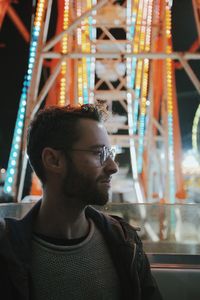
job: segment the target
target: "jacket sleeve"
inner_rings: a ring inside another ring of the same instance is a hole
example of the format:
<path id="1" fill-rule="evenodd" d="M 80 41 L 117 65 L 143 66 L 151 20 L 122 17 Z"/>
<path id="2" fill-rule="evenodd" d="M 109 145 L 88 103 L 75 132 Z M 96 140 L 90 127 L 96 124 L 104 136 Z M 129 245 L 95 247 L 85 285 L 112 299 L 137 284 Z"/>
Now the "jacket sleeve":
<path id="1" fill-rule="evenodd" d="M 152 275 L 149 261 L 146 254 L 143 249 L 143 244 L 137 232 L 140 228 L 134 227 L 129 224 L 124 220 L 118 217 L 115 217 L 121 224 L 125 234 L 127 240 L 132 241 L 136 246 L 136 255 L 135 260 L 136 264 L 132 265 L 132 269 L 134 275 L 135 272 L 137 273 L 138 283 L 140 287 L 140 291 L 139 293 L 140 295 L 138 299 L 145 300 L 161 300 L 163 299 L 160 292 L 156 282 L 153 276 Z"/>
<path id="2" fill-rule="evenodd" d="M 161 300 L 163 299 L 159 289 L 155 280 L 151 272 L 149 261 L 144 251 L 142 250 L 140 254 L 142 256 L 141 263 L 140 274 L 139 274 L 141 289 L 141 299 L 144 300 Z"/>
<path id="3" fill-rule="evenodd" d="M 5 232 L 5 220 L 2 218 L 0 218 L 0 241 L 3 236 L 4 236 Z"/>

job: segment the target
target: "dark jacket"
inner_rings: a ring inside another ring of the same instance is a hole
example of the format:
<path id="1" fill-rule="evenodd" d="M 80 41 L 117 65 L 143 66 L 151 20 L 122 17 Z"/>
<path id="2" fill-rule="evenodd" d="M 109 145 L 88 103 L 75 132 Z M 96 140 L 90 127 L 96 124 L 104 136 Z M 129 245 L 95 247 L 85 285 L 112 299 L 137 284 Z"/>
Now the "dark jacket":
<path id="1" fill-rule="evenodd" d="M 107 243 L 117 271 L 120 279 L 122 295 L 121 299 L 126 300 L 161 300 L 162 298 L 155 282 L 151 274 L 149 263 L 147 258 L 142 248 L 142 244 L 137 234 L 135 229 L 128 224 L 122 219 L 115 216 L 108 216 L 98 211 L 91 207 L 86 207 L 86 215 L 93 220 L 96 225 L 101 231 Z M 0 223 L 0 299 L 5 300 L 30 300 L 31 292 L 29 287 L 30 279 L 31 244 L 32 228 L 35 218 L 39 210 L 40 202 L 38 202 L 23 219 L 19 220 L 8 218 L 5 219 L 5 223 Z"/>

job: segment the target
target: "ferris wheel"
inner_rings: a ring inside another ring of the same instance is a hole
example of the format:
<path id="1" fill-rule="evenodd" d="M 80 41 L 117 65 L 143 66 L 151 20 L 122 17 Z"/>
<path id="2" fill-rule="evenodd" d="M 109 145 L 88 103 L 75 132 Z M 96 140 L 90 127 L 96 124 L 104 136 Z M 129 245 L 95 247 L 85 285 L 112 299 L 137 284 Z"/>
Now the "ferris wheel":
<path id="1" fill-rule="evenodd" d="M 111 139 L 111 143 L 119 149 L 130 151 L 129 163 L 132 174 L 132 184 L 137 202 L 151 201 L 155 199 L 173 203 L 178 199 L 185 197 L 181 167 L 181 145 L 175 84 L 174 65 L 174 60 L 178 60 L 187 69 L 188 54 L 182 55 L 173 52 L 171 30 L 171 9 L 172 1 L 142 0 L 112 1 L 105 0 L 73 1 L 66 0 L 56 1 L 38 0 L 35 12 L 34 24 L 32 29 L 28 68 L 22 91 L 4 189 L 6 193 L 17 195 L 21 199 L 26 172 L 27 160 L 25 152 L 26 145 L 25 139 L 28 123 L 42 105 L 49 106 L 54 104 L 61 106 L 68 104 L 104 102 L 111 113 L 117 106 L 117 111 L 106 124 Z M 41 75 L 44 68 L 49 75 L 46 82 L 42 82 Z M 23 158 L 21 175 L 18 173 L 20 152 Z M 54 2 L 57 8 L 57 15 L 51 10 Z M 20 181 L 19 190 L 16 186 L 17 181 Z M 55 31 L 52 35 L 52 25 Z"/>
<path id="2" fill-rule="evenodd" d="M 198 156 L 199 158 L 200 148 L 200 105 L 199 105 L 195 114 L 194 121 L 193 119 L 192 136 L 192 144 L 194 151 L 197 157 Z"/>

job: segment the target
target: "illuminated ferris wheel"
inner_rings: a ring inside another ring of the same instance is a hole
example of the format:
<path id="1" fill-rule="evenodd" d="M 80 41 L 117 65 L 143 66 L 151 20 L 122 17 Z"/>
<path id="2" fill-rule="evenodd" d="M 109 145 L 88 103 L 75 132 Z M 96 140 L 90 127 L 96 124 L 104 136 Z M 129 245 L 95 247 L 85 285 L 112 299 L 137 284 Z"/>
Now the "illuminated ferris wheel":
<path id="1" fill-rule="evenodd" d="M 58 105 L 62 106 L 67 104 L 103 102 L 111 112 L 118 106 L 118 113 L 113 115 L 106 125 L 111 139 L 111 143 L 119 149 L 130 149 L 130 164 L 132 172 L 132 184 L 137 202 L 157 200 L 174 203 L 177 198 L 185 198 L 181 168 L 181 146 L 174 73 L 174 58 L 185 64 L 185 57 L 173 52 L 171 32 L 171 1 L 145 0 L 110 1 L 106 0 L 72 1 L 67 0 L 55 1 L 57 6 L 56 25 L 52 25 L 54 18 L 52 8 L 53 1 L 38 0 L 37 3 L 31 37 L 28 69 L 24 81 L 8 167 L 4 191 L 18 196 L 19 201 L 22 195 L 27 163 L 27 158 L 25 154 L 25 140 L 27 125 L 30 120 L 42 105 Z M 44 84 L 40 76 L 44 68 L 49 75 Z M 49 28 L 56 27 L 54 34 L 49 37 Z M 22 153 L 22 165 L 18 166 L 20 153 Z M 20 182 L 19 189 L 15 187 L 18 180 Z M 18 169 L 23 170 L 19 175 Z"/>
<path id="2" fill-rule="evenodd" d="M 200 105 L 199 105 L 195 114 L 194 120 L 193 120 L 192 137 L 192 145 L 195 152 L 196 156 L 199 156 L 200 152 Z"/>

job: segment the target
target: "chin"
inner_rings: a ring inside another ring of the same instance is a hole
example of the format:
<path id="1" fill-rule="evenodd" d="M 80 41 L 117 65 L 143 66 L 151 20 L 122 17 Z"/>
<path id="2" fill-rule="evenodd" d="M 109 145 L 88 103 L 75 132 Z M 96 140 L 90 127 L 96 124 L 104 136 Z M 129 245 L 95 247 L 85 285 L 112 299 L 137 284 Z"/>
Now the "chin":
<path id="1" fill-rule="evenodd" d="M 97 195 L 96 196 L 96 197 L 92 199 L 91 204 L 94 205 L 103 206 L 108 203 L 109 199 L 109 194 L 107 193 L 101 193 Z"/>
<path id="2" fill-rule="evenodd" d="M 96 201 L 95 205 L 99 206 L 103 206 L 107 204 L 108 203 L 108 199 L 104 200 L 106 199 L 104 199 L 100 201 Z"/>

